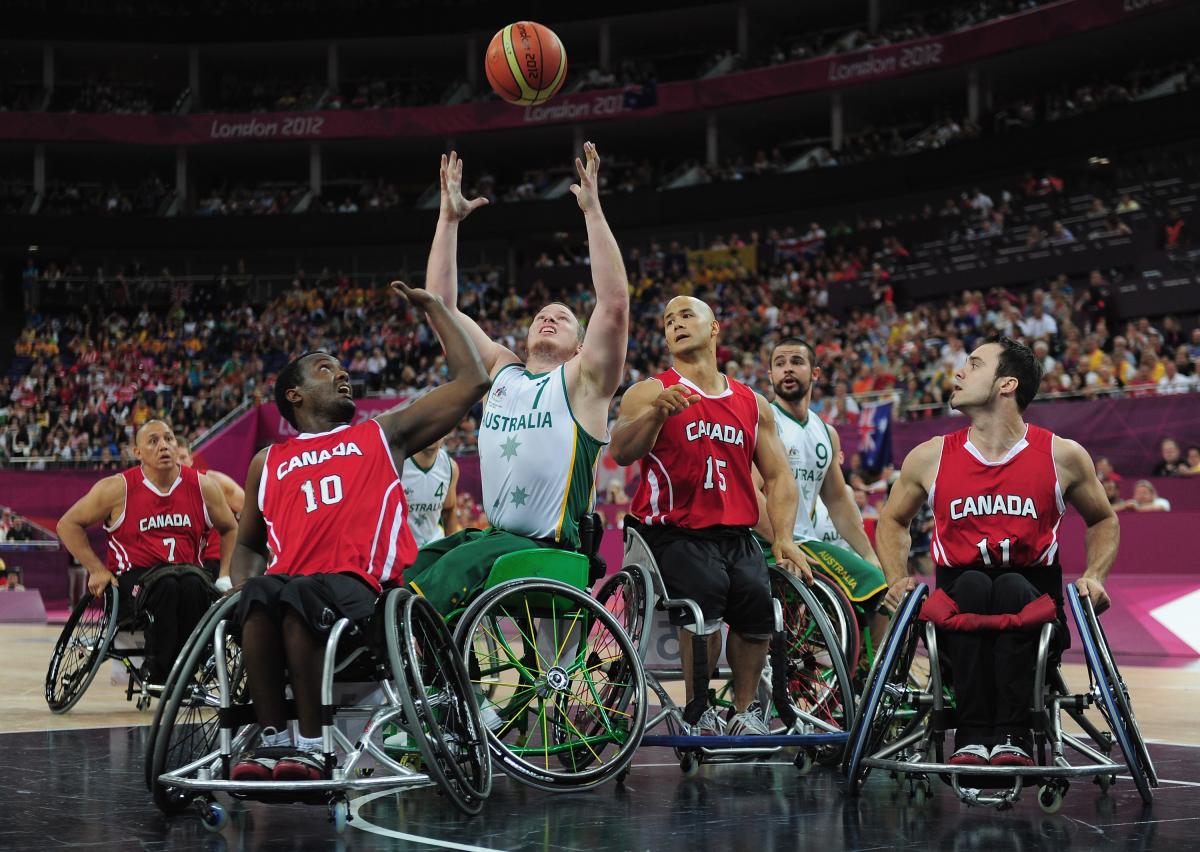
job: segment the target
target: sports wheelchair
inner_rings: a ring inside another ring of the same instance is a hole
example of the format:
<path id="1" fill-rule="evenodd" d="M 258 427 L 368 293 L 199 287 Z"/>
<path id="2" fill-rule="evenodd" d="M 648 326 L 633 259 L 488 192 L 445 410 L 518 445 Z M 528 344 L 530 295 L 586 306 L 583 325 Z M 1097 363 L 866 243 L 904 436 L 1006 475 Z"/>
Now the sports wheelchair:
<path id="1" fill-rule="evenodd" d="M 640 659 L 646 662 L 646 683 L 659 699 L 661 709 L 647 724 L 648 730 L 664 724 L 667 733 L 642 737 L 642 745 L 672 747 L 685 775 L 693 775 L 703 763 L 754 760 L 778 754 L 783 748 L 796 748 L 795 765 L 804 774 L 817 762 L 836 766 L 854 716 L 855 700 L 839 631 L 831 624 L 824 607 L 811 588 L 789 573 L 772 568 L 770 574 L 776 624 L 757 696 L 773 732 L 768 736 L 697 736 L 686 733 L 684 713 L 664 687 L 664 682 L 684 680 L 674 648 L 675 629 L 664 618 L 671 609 L 687 612 L 698 634 L 705 620 L 695 600 L 670 598 L 652 553 L 632 520 L 624 528 L 624 556 L 621 570 L 607 579 L 597 590 L 596 598 L 617 616 L 637 645 Z M 732 711 L 731 683 L 709 691 L 709 679 L 728 679 L 732 672 L 709 661 L 702 665 L 713 673 L 695 683 L 696 695 L 709 695 L 709 705 Z"/>
<path id="2" fill-rule="evenodd" d="M 1037 766 L 1026 767 L 957 766 L 945 762 L 945 734 L 956 726 L 951 686 L 943 681 L 943 669 L 938 651 L 939 630 L 920 616 L 930 589 L 922 583 L 908 593 L 898 609 L 868 677 L 857 718 L 850 733 L 843 766 L 849 795 L 857 795 L 872 769 L 885 770 L 902 785 L 907 783 L 914 800 L 923 801 L 931 795 L 931 776 L 942 778 L 965 804 L 1010 809 L 1026 785 L 1038 784 L 1038 803 L 1047 814 L 1059 811 L 1071 779 L 1091 777 L 1105 793 L 1121 773 L 1129 773 L 1143 801 L 1150 804 L 1158 779 L 1132 709 L 1131 701 L 1089 597 L 1080 597 L 1073 584 L 1066 587 L 1066 600 L 1082 642 L 1090 682 L 1084 692 L 1069 691 L 1054 652 L 1054 623 L 1041 625 L 1030 717 Z M 912 669 L 922 641 L 928 654 L 928 673 L 915 685 Z M 1064 729 L 1063 714 L 1076 724 L 1092 743 Z M 1084 713 L 1094 706 L 1099 712 L 1104 730 Z M 1067 748 L 1087 761 L 1076 766 L 1067 761 Z M 1124 764 L 1112 760 L 1113 744 L 1120 746 Z"/>
<path id="3" fill-rule="evenodd" d="M 87 590 L 72 611 L 56 643 L 45 678 L 45 698 L 51 713 L 62 714 L 68 712 L 82 697 L 105 661 L 114 660 L 123 666 L 127 675 L 126 700 L 131 702 L 137 692 L 136 706 L 139 711 L 147 709 L 151 701 L 159 692 L 158 685 L 149 684 L 143 675 L 140 663 L 145 657 L 145 646 L 140 644 L 136 634 L 146 628 L 154 616 L 134 602 L 133 612 L 125 612 L 118 589 L 110 585 L 97 597 Z M 198 566 L 174 565 L 174 569 L 203 571 Z M 210 599 L 216 600 L 218 593 L 213 586 Z"/>
<path id="4" fill-rule="evenodd" d="M 217 832 L 228 822 L 228 812 L 214 797 L 220 791 L 236 799 L 326 805 L 335 828 L 339 833 L 351 817 L 347 794 L 353 791 L 434 785 L 465 814 L 477 814 L 491 789 L 491 769 L 479 714 L 462 661 L 441 618 L 427 601 L 403 589 L 391 589 L 378 598 L 373 616 L 363 625 L 339 618 L 326 639 L 321 690 L 323 754 L 330 780 L 304 781 L 229 781 L 229 772 L 239 753 L 256 744 L 260 729 L 247 695 L 238 637 L 229 619 L 240 595 L 231 595 L 209 611 L 171 671 L 150 734 L 146 752 L 146 782 L 160 811 L 173 815 L 195 804 L 207 828 Z M 381 743 L 384 726 L 397 721 L 423 759 L 423 771 L 419 772 L 389 757 Z M 289 699 L 289 717 L 295 717 L 293 702 Z"/>
<path id="5" fill-rule="evenodd" d="M 541 547 L 504 555 L 495 561 L 481 594 L 464 609 L 452 613 L 447 620 L 455 624 L 455 640 L 470 675 L 476 698 L 482 704 L 486 738 L 492 758 L 505 773 L 528 786 L 551 792 L 588 789 L 625 774 L 643 734 L 647 709 L 646 685 L 639 654 L 622 621 L 587 591 L 604 573 L 604 562 L 597 557 L 603 525 L 596 514 L 581 519 L 581 552 Z"/>

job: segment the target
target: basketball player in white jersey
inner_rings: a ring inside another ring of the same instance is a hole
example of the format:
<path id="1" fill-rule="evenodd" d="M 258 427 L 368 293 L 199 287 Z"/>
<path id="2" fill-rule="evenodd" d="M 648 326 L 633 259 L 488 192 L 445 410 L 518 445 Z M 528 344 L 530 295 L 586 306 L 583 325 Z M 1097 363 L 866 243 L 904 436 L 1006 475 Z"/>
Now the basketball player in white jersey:
<path id="1" fill-rule="evenodd" d="M 408 523 L 419 549 L 432 541 L 451 535 L 457 531 L 456 501 L 459 472 L 458 465 L 444 450 L 444 438 L 412 455 L 405 461 L 401 479 L 408 506 Z"/>
<path id="2" fill-rule="evenodd" d="M 485 511 L 492 525 L 487 531 L 465 530 L 424 547 L 404 579 L 443 613 L 463 605 L 481 588 L 496 558 L 510 552 L 542 546 L 574 548 L 579 546 L 578 521 L 594 504 L 594 477 L 599 451 L 608 441 L 608 408 L 623 376 L 628 334 L 629 292 L 622 254 L 601 209 L 598 184 L 599 154 L 591 143 L 584 144 L 585 162 L 575 159 L 579 183 L 570 187 L 584 216 L 596 302 L 586 328 L 565 304 L 551 303 L 537 311 L 526 335 L 527 361 L 488 336 L 474 320 L 457 311 L 457 233 L 460 222 L 488 201 L 483 198 L 467 201 L 461 192 L 462 164 L 453 152 L 441 164 L 441 210 L 428 265 L 427 288 L 442 299 L 471 335 L 493 382 L 480 423 L 479 451 Z"/>
<path id="3" fill-rule="evenodd" d="M 839 466 L 840 440 L 837 432 L 809 410 L 812 386 L 821 376 L 812 347 L 800 338 L 784 338 L 771 350 L 769 374 L 774 393 L 773 407 L 776 428 L 801 497 L 791 536 L 822 573 L 834 580 L 865 617 L 874 610 L 887 588 L 880 562 L 865 533 L 862 519 Z M 760 519 L 755 531 L 767 542 L 773 541 L 773 528 L 765 510 L 766 500 L 756 471 L 756 482 L 759 486 Z M 835 545 L 817 526 L 822 509 L 826 513 L 837 536 L 845 541 L 849 549 Z M 877 639 L 886 631 L 886 620 L 879 616 L 872 622 L 872 633 Z"/>

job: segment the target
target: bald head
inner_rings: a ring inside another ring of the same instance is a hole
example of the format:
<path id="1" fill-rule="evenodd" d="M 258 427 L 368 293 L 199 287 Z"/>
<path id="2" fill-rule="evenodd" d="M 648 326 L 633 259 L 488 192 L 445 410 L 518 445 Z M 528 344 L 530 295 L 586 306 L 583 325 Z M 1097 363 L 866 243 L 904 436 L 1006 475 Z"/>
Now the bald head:
<path id="1" fill-rule="evenodd" d="M 669 301 L 664 312 L 664 330 L 668 349 L 673 357 L 690 360 L 695 357 L 715 358 L 716 345 L 719 329 L 713 310 L 703 301 L 691 296 L 677 296 Z"/>
<path id="2" fill-rule="evenodd" d="M 142 425 L 136 433 L 133 454 L 147 470 L 173 475 L 178 463 L 178 449 L 173 431 L 167 423 L 158 419 L 151 419 Z"/>
<path id="3" fill-rule="evenodd" d="M 164 421 L 160 419 L 149 419 L 135 432 L 135 444 L 142 445 L 145 441 L 149 440 L 151 436 L 165 432 L 171 436 L 171 441 L 175 440 L 171 427 Z"/>
<path id="4" fill-rule="evenodd" d="M 692 296 L 681 295 L 673 298 L 668 303 L 664 314 L 664 318 L 685 308 L 689 308 L 703 320 L 707 322 L 716 322 L 715 315 L 710 306 L 704 301 Z"/>

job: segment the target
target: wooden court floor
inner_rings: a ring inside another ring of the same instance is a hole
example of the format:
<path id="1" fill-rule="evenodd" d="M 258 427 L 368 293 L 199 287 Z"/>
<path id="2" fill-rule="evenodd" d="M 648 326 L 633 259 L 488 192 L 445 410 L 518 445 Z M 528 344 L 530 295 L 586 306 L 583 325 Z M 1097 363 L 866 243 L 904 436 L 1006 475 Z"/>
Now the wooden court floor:
<path id="1" fill-rule="evenodd" d="M 5 651 L 0 657 L 0 733 L 125 726 L 148 724 L 152 721 L 153 709 L 140 712 L 125 700 L 125 687 L 111 684 L 112 664 L 107 661 L 82 699 L 67 715 L 54 715 L 48 710 L 44 698 L 44 680 L 50 656 L 62 627 L 55 625 L 0 625 L 0 645 Z M 1134 709 L 1144 735 L 1148 740 L 1200 746 L 1200 727 L 1195 724 L 1197 708 L 1200 704 L 1200 664 L 1177 668 L 1120 666 L 1134 700 Z M 1083 665 L 1067 663 L 1063 673 L 1072 689 L 1087 681 Z"/>

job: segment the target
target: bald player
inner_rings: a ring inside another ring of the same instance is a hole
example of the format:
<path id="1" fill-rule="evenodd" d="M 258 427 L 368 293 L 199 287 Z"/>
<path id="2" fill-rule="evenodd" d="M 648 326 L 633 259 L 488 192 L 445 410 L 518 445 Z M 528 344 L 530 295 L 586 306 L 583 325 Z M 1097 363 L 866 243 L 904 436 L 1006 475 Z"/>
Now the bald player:
<path id="1" fill-rule="evenodd" d="M 687 695 L 684 722 L 699 734 L 726 734 L 714 707 L 708 706 L 708 675 L 722 651 L 722 621 L 729 626 L 728 658 L 733 672 L 735 713 L 726 732 L 731 735 L 768 735 L 768 722 L 754 698 L 762 674 L 774 621 L 769 578 L 764 555 L 750 531 L 759 520 L 758 494 L 751 471 L 757 466 L 765 484 L 766 508 L 775 536 L 770 549 L 777 565 L 811 580 L 809 561 L 790 536 L 798 508 L 798 491 L 778 437 L 771 406 L 753 390 L 719 372 L 716 350 L 721 327 L 709 306 L 695 297 L 678 296 L 667 304 L 663 320 L 674 368 L 632 386 L 623 397 L 612 439 L 612 456 L 621 466 L 641 461 L 641 480 L 630 511 L 653 554 L 670 596 L 695 600 L 705 621 L 697 626 L 686 611 L 673 610 L 670 618 L 678 628 Z"/>
<path id="2" fill-rule="evenodd" d="M 142 676 L 151 684 L 162 684 L 185 642 L 216 594 L 211 579 L 201 567 L 203 546 L 210 529 L 220 536 L 221 573 L 227 574 L 236 539 L 237 524 L 218 484 L 179 464 L 176 436 L 166 423 L 158 419 L 147 421 L 137 432 L 133 451 L 140 464 L 101 480 L 63 515 L 56 528 L 62 542 L 88 572 L 88 590 L 97 597 L 111 585 L 118 589 L 120 613 L 143 609 L 153 615 L 146 631 L 146 657 Z M 100 522 L 108 534 L 108 555 L 103 562 L 88 543 L 87 527 Z"/>

